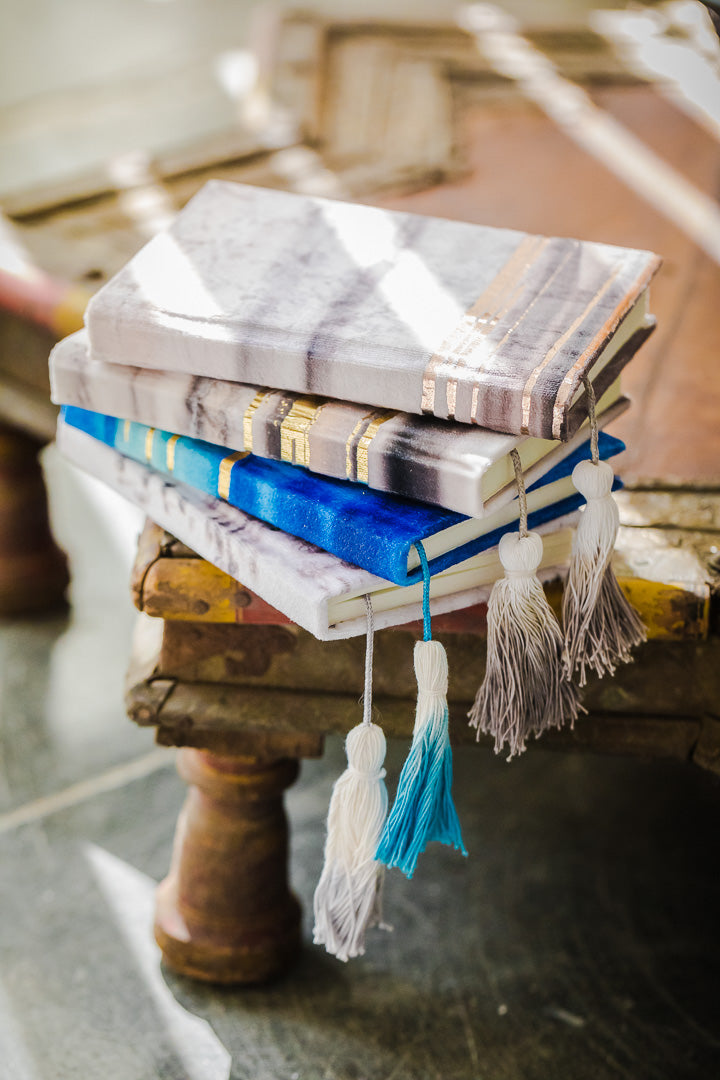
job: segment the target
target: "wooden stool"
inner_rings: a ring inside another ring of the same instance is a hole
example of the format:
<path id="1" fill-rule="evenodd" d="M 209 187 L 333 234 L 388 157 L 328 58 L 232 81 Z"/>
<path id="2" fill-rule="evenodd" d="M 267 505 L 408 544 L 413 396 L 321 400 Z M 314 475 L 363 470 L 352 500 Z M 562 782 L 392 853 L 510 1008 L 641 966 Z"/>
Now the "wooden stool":
<path id="1" fill-rule="evenodd" d="M 287 825 L 281 798 L 297 774 L 297 759 L 321 754 L 324 733 L 344 733 L 358 721 L 358 699 L 363 684 L 364 638 L 322 643 L 295 626 L 242 625 L 250 595 L 237 583 L 149 522 L 141 538 L 133 578 L 134 597 L 141 612 L 128 682 L 127 703 L 130 716 L 141 725 L 155 725 L 158 743 L 182 747 L 178 769 L 191 788 L 178 825 L 171 871 L 158 890 L 156 935 L 167 963 L 177 971 L 213 982 L 257 982 L 283 971 L 299 945 L 299 907 L 287 886 Z M 718 497 L 632 493 L 621 496 L 624 526 L 618 539 L 618 577 L 648 624 L 650 640 L 615 677 L 590 683 L 583 698 L 589 713 L 571 730 L 549 732 L 537 746 L 677 758 L 720 771 L 720 720 L 714 717 L 720 698 L 720 664 L 713 543 L 720 514 Z M 387 736 L 411 736 L 415 691 L 412 657 L 413 629 L 382 631 L 375 653 L 374 694 Z M 473 633 L 440 633 L 451 664 L 449 699 L 453 741 L 475 742 L 465 717 L 482 674 L 484 646 L 479 625 Z M 666 523 L 683 519 L 687 528 L 668 527 Z M 558 586 L 548 592 L 557 605 Z"/>

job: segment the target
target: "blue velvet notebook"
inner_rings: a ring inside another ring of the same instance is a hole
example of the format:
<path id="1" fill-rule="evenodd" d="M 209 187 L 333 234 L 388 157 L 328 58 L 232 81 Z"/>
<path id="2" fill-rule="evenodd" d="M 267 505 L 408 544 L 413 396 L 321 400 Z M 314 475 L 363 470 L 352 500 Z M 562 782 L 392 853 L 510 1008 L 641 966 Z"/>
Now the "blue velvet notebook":
<path id="1" fill-rule="evenodd" d="M 322 477 L 296 465 L 261 458 L 242 452 L 229 453 L 222 447 L 67 405 L 62 410 L 64 421 L 124 454 L 180 482 L 222 498 L 254 517 L 313 544 L 398 585 L 408 585 L 423 578 L 414 543 L 422 541 L 426 550 L 432 575 L 496 545 L 504 533 L 517 528 L 517 499 L 482 519 L 474 519 L 431 505 L 395 496 L 345 481 Z M 529 526 L 533 528 L 574 511 L 584 503 L 569 478 L 576 463 L 590 456 L 589 443 L 585 443 L 528 489 Z M 623 442 L 600 432 L 600 456 L 608 459 L 624 449 Z"/>

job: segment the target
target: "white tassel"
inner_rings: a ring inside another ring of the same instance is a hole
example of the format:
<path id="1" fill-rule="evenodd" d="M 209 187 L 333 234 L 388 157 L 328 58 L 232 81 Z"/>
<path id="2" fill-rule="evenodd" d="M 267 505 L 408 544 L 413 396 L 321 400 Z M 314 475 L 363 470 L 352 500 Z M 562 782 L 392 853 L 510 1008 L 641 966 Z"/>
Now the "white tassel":
<path id="1" fill-rule="evenodd" d="M 591 434 L 591 461 L 580 462 L 573 471 L 573 483 L 586 500 L 586 506 L 580 520 L 573 543 L 573 553 L 563 597 L 563 621 L 565 641 L 563 653 L 563 666 L 568 680 L 579 670 L 579 685 L 585 686 L 588 667 L 600 677 L 607 673 L 614 674 L 617 663 L 632 661 L 631 648 L 646 640 L 647 634 L 640 617 L 621 591 L 610 564 L 619 526 L 619 512 L 612 495 L 614 474 L 611 466 L 599 460 L 598 445 L 598 426 L 595 411 L 595 395 L 589 376 L 582 378 L 586 391 Z"/>
<path id="2" fill-rule="evenodd" d="M 579 709 L 577 690 L 564 676 L 561 662 L 563 643 L 561 630 L 536 573 L 542 557 L 542 539 L 536 532 L 528 532 L 524 535 L 506 533 L 499 542 L 499 556 L 506 573 L 493 587 L 488 603 L 487 624 L 488 628 L 486 674 L 469 715 L 471 727 L 494 736 L 496 754 L 507 744 L 510 758 L 524 751 L 529 734 L 537 736 L 550 727 L 561 727 L 566 720 L 573 724 Z"/>
<path id="3" fill-rule="evenodd" d="M 565 639 L 563 661 L 566 677 L 571 679 L 578 670 L 580 687 L 586 684 L 588 667 L 601 677 L 606 673 L 613 674 L 618 663 L 632 661 L 631 648 L 646 640 L 646 630 L 639 616 L 621 591 L 612 568 L 611 560 L 619 526 L 619 512 L 612 494 L 614 474 L 610 464 L 597 460 L 579 462 L 572 474 L 574 485 L 587 501 L 574 537 L 572 558 L 563 596 L 563 620 Z"/>
<path id="4" fill-rule="evenodd" d="M 366 931 L 374 926 L 389 929 L 382 921 L 382 894 L 384 866 L 374 858 L 387 813 L 388 799 L 383 766 L 387 742 L 381 728 L 371 722 L 373 633 L 371 600 L 365 596 L 368 618 L 363 722 L 350 731 L 346 740 L 348 767 L 334 785 L 329 809 L 323 871 L 314 896 L 314 942 L 325 946 L 327 952 L 344 961 L 364 953 Z"/>

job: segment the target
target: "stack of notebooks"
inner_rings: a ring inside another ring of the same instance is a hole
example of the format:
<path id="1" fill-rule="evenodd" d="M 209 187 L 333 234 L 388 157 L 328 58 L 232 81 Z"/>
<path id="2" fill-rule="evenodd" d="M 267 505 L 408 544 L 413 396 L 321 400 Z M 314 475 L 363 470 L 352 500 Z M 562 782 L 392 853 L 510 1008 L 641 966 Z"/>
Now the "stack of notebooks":
<path id="1" fill-rule="evenodd" d="M 65 455 L 140 506 L 152 519 L 255 593 L 265 622 L 271 609 L 323 640 L 367 633 L 363 719 L 347 737 L 348 768 L 333 786 L 323 870 L 315 895 L 315 941 L 342 960 L 362 954 L 367 929 L 382 924 L 381 899 L 385 865 L 411 876 L 428 841 L 440 841 L 466 854 L 453 798 L 447 698 L 448 668 L 444 647 L 432 637 L 433 615 L 487 606 L 487 663 L 469 722 L 516 755 L 529 738 L 575 720 L 586 670 L 609 674 L 644 637 L 644 628 L 619 589 L 609 564 L 618 523 L 611 460 L 624 446 L 601 429 L 628 405 L 620 390 L 619 373 L 653 329 L 646 291 L 659 260 L 647 252 L 548 238 L 214 181 L 193 198 L 169 230 L 153 239 L 89 302 L 85 329 L 60 343 L 50 358 L 54 400 L 62 405 L 58 440 Z M 384 780 L 385 737 L 371 710 L 373 629 L 417 621 L 422 615 L 424 632 L 414 651 L 418 696 L 413 737 L 390 814 Z M 567 568 L 562 632 L 540 583 Z"/>
<path id="2" fill-rule="evenodd" d="M 51 358 L 52 399 L 63 406 L 57 439 L 68 458 L 119 491 L 191 548 L 236 578 L 283 617 L 325 641 L 366 632 L 366 595 L 370 595 L 377 628 L 412 622 L 421 617 L 423 581 L 417 542 L 421 540 L 430 567 L 430 611 L 459 611 L 483 602 L 502 572 L 497 542 L 518 527 L 519 507 L 512 452 L 517 449 L 527 490 L 528 524 L 544 537 L 540 578 L 555 576 L 568 563 L 576 514 L 584 502 L 570 478 L 577 461 L 590 457 L 586 377 L 592 382 L 600 428 L 626 409 L 619 373 L 653 329 L 646 290 L 659 261 L 647 252 L 466 224 L 221 182 L 211 182 L 188 204 L 168 231 L 152 239 L 88 304 L 85 329 L 56 345 Z M 601 431 L 599 457 L 611 460 L 624 446 Z"/>

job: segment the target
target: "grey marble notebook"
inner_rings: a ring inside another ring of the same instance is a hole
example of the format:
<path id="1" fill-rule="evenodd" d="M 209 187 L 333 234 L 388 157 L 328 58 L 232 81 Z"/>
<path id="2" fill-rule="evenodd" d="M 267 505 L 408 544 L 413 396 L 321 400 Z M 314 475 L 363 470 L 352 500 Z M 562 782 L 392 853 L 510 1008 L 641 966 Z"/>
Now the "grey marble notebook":
<path id="1" fill-rule="evenodd" d="M 516 492 L 510 449 L 518 447 L 527 485 L 533 484 L 589 435 L 583 427 L 567 442 L 512 436 L 456 423 L 220 380 L 106 363 L 89 358 L 86 331 L 81 331 L 57 344 L 50 357 L 50 373 L 53 399 L 57 404 L 73 405 L 199 439 L 234 450 L 248 450 L 261 457 L 293 462 L 322 475 L 364 483 L 373 488 L 436 504 L 472 517 L 484 517 L 513 499 Z M 617 380 L 598 402 L 599 423 L 603 427 L 628 407 Z"/>
<path id="2" fill-rule="evenodd" d="M 61 421 L 58 427 L 58 447 L 69 460 L 112 487 L 197 553 L 232 576 L 289 619 L 324 641 L 364 634 L 367 627 L 364 593 L 371 594 L 377 629 L 419 620 L 422 616 L 422 585 L 398 586 L 346 562 L 306 542 L 266 524 L 219 499 L 172 481 Z M 434 576 L 431 582 L 431 609 L 433 613 L 455 611 L 487 600 L 492 583 L 504 573 L 495 547 Z M 577 512 L 537 528 L 544 537 L 544 552 L 540 575 L 545 580 L 556 576 L 569 560 L 573 531 L 578 516 Z"/>
<path id="3" fill-rule="evenodd" d="M 89 303 L 86 318 L 92 358 L 105 362 L 210 377 L 475 424 L 497 431 L 546 439 L 567 439 L 586 416 L 582 379 L 589 374 L 600 396 L 653 328 L 645 293 L 660 260 L 652 253 L 569 239 L 543 237 L 212 180 L 191 200 L 168 231 L 153 238 Z"/>

